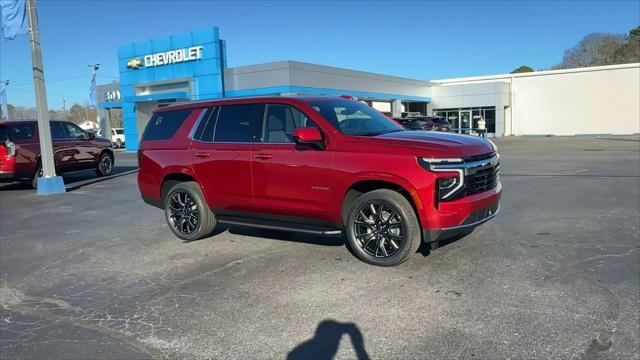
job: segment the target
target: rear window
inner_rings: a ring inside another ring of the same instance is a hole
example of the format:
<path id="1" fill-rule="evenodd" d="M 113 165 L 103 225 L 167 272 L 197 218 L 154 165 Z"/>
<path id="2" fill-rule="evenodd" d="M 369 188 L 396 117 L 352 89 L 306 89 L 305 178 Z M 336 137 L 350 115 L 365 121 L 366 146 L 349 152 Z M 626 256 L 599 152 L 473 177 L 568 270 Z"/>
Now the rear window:
<path id="1" fill-rule="evenodd" d="M 0 130 L 0 139 L 5 140 L 8 138 L 9 140 L 14 141 L 29 140 L 33 138 L 35 133 L 35 124 L 14 124 L 6 127 L 5 134 L 1 134 L 3 130 Z M 5 129 L 4 125 L 0 129 Z"/>
<path id="2" fill-rule="evenodd" d="M 244 104 L 242 105 L 232 105 L 222 106 L 219 112 L 215 126 L 214 142 L 258 142 L 262 140 L 262 120 L 264 104 Z M 207 137 L 206 130 L 202 137 Z"/>
<path id="3" fill-rule="evenodd" d="M 142 140 L 167 140 L 173 137 L 177 131 L 192 111 L 191 109 L 184 110 L 168 111 L 154 114 L 147 125 Z"/>

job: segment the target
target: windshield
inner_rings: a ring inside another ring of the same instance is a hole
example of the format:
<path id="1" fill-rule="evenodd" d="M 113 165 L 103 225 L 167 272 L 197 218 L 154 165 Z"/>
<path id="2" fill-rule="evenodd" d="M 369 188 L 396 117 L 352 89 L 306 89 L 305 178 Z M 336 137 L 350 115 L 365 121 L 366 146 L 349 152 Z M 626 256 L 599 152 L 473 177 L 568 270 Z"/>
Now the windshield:
<path id="1" fill-rule="evenodd" d="M 438 117 L 434 118 L 433 117 L 433 122 L 437 124 L 444 125 L 449 125 L 448 121 L 444 118 Z"/>
<path id="2" fill-rule="evenodd" d="M 369 136 L 373 136 L 391 132 L 402 131 L 402 127 L 391 120 L 365 104 L 355 101 L 337 99 L 331 100 L 311 102 L 308 104 L 335 128 L 341 132 L 348 135 Z"/>
<path id="3" fill-rule="evenodd" d="M 124 134 L 124 130 L 122 129 L 115 129 L 114 132 L 115 130 L 115 134 L 120 135 Z"/>

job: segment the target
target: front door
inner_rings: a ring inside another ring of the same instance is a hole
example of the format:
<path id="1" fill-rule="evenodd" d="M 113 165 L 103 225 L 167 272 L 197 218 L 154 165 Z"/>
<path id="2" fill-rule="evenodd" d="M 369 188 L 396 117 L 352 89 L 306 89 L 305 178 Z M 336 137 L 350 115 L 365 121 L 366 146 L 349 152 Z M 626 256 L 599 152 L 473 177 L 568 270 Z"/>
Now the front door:
<path id="1" fill-rule="evenodd" d="M 318 126 L 301 111 L 293 106 L 281 104 L 268 104 L 265 113 L 263 142 L 256 144 L 252 167 L 254 199 L 256 210 L 260 212 L 297 217 L 315 218 L 322 220 L 330 220 L 329 211 L 330 207 L 332 179 L 330 175 L 333 161 L 333 151 L 322 149 L 309 145 L 299 145 L 294 143 L 292 133 L 295 128 Z"/>

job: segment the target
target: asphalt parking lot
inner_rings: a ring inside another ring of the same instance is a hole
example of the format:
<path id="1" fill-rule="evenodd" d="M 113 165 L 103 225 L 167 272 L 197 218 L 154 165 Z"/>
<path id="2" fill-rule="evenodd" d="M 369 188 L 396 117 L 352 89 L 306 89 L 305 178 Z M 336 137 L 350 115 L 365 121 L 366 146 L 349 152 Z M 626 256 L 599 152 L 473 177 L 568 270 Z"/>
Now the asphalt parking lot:
<path id="1" fill-rule="evenodd" d="M 505 138 L 497 141 L 502 157 L 503 202 L 501 214 L 468 236 L 429 253 L 413 255 L 409 261 L 395 268 L 378 268 L 360 262 L 347 251 L 342 239 L 238 228 L 219 229 L 214 237 L 188 243 L 177 241 L 165 223 L 163 212 L 144 204 L 137 193 L 134 154 L 118 153 L 115 177 L 97 180 L 89 173 L 65 177 L 69 193 L 41 198 L 19 184 L 0 185 L 0 336 L 1 358 L 216 358 L 247 359 L 359 357 L 377 359 L 408 358 L 493 358 L 640 359 L 640 142 L 629 138 L 551 138 Z"/>

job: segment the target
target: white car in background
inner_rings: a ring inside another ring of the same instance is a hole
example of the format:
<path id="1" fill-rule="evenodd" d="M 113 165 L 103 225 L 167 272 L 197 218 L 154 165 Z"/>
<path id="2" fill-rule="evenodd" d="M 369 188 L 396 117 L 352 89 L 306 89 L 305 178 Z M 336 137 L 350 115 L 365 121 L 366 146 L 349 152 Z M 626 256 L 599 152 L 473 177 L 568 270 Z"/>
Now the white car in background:
<path id="1" fill-rule="evenodd" d="M 114 147 L 119 148 L 123 148 L 125 144 L 125 140 L 124 129 L 122 128 L 112 128 L 111 131 L 112 132 L 111 136 L 111 140 L 114 145 Z"/>

